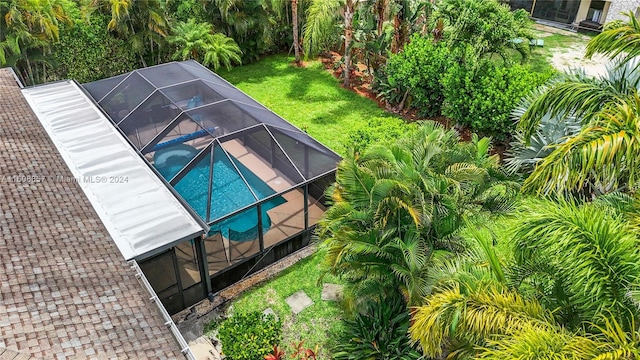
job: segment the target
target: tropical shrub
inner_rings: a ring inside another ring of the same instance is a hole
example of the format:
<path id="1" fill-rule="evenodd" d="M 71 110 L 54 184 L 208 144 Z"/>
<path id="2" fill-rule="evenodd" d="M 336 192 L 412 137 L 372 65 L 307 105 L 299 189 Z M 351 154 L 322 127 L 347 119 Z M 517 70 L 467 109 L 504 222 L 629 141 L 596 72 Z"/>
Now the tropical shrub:
<path id="1" fill-rule="evenodd" d="M 514 135 L 514 141 L 510 142 L 511 147 L 505 152 L 505 164 L 508 170 L 513 173 L 519 172 L 521 173 L 530 174 L 538 162 L 551 154 L 555 146 L 560 144 L 566 141 L 567 137 L 572 137 L 579 133 L 581 129 L 580 120 L 573 116 L 552 116 L 546 113 L 539 122 L 537 131 L 527 139 L 522 131 L 517 131 Z M 524 97 L 512 112 L 511 116 L 514 122 L 517 122 L 530 106 L 533 101 L 542 93 L 540 89 L 534 91 L 529 95 Z"/>
<path id="2" fill-rule="evenodd" d="M 433 39 L 416 35 L 412 37 L 411 42 L 404 47 L 404 51 L 390 56 L 383 75 L 378 77 L 378 83 L 383 82 L 394 92 L 383 92 L 383 98 L 390 104 L 399 103 L 406 97 L 405 93 L 409 92 L 406 105 L 418 109 L 422 115 L 431 116 L 439 115 L 444 96 L 444 92 L 441 85 L 441 81 L 450 61 L 450 52 L 445 43 L 441 42 L 434 43 Z M 379 85 L 378 90 L 382 90 Z"/>
<path id="3" fill-rule="evenodd" d="M 572 202 L 560 201 L 559 203 L 541 202 L 525 208 L 514 234 L 514 254 L 517 264 L 528 270 L 521 274 L 522 281 L 529 280 L 537 289 L 536 294 L 545 294 L 541 301 L 560 314 L 570 311 L 571 315 L 563 319 L 563 323 L 572 325 L 589 322 L 604 326 L 603 317 L 614 316 L 627 329 L 634 326 L 630 320 L 640 318 L 640 311 L 630 293 L 640 285 L 640 261 L 639 238 L 628 223 L 599 204 L 576 205 Z"/>
<path id="4" fill-rule="evenodd" d="M 615 61 L 608 64 L 606 73 L 596 77 L 587 76 L 583 71 L 576 70 L 561 75 L 551 80 L 527 106 L 526 110 L 521 114 L 518 125 L 523 134 L 523 141 L 530 142 L 544 118 L 553 117 L 559 118 L 573 117 L 582 125 L 581 129 L 553 148 L 552 152 L 536 163 L 535 169 L 525 182 L 524 189 L 541 193 L 568 192 L 581 192 L 593 196 L 614 191 L 632 189 L 638 186 L 637 176 L 640 149 L 638 140 L 640 136 L 640 98 L 637 93 L 640 86 L 640 74 L 637 70 L 638 60 L 625 63 Z"/>
<path id="5" fill-rule="evenodd" d="M 134 70 L 139 67 L 139 61 L 135 53 L 125 50 L 126 42 L 105 31 L 109 18 L 100 14 L 94 14 L 91 19 L 91 23 L 78 21 L 71 25 L 64 25 L 60 35 L 60 42 L 52 46 L 51 61 L 56 65 L 52 77 L 59 79 L 73 79 L 81 83 L 93 81 L 110 77 Z"/>
<path id="6" fill-rule="evenodd" d="M 510 116 L 511 111 L 519 102 L 522 97 L 549 79 L 551 73 L 534 73 L 519 65 L 505 67 L 486 60 L 482 60 L 478 63 L 470 62 L 460 62 L 452 64 L 443 77 L 442 84 L 444 91 L 444 102 L 442 112 L 447 117 L 454 119 L 457 123 L 471 127 L 475 131 L 485 134 L 489 134 L 504 138 L 515 129 L 515 125 Z"/>
<path id="7" fill-rule="evenodd" d="M 444 38 L 451 48 L 463 48 L 470 47 L 474 58 L 479 58 L 496 54 L 505 59 L 509 59 L 509 51 L 518 51 L 525 59 L 529 50 L 527 40 L 533 37 L 529 25 L 529 15 L 525 10 L 510 11 L 509 6 L 496 0 L 443 0 L 438 2 L 437 8 L 431 19 L 443 19 L 447 25 L 444 30 Z M 524 41 L 512 41 L 519 38 Z"/>
<path id="8" fill-rule="evenodd" d="M 518 215 L 508 254 L 495 252 L 490 238 L 485 237 L 472 225 L 468 227 L 480 247 L 458 257 L 441 261 L 432 268 L 431 294 L 426 297 L 423 305 L 416 308 L 409 331 L 413 340 L 420 343 L 425 354 L 430 357 L 503 359 L 508 358 L 543 359 L 637 359 L 640 352 L 638 293 L 640 265 L 639 237 L 634 225 L 618 214 L 618 208 L 632 209 L 634 201 L 631 197 L 618 194 L 601 201 L 580 205 L 575 202 L 534 201 L 524 206 Z"/>
<path id="9" fill-rule="evenodd" d="M 202 63 L 206 66 L 212 66 L 215 71 L 223 64 L 229 70 L 232 63 L 241 63 L 241 56 L 242 52 L 234 40 L 220 33 L 213 33 L 213 28 L 211 24 L 203 22 L 199 24 L 192 19 L 187 22 L 181 22 L 172 28 L 173 35 L 168 38 L 168 42 L 177 48 L 172 58 L 181 60 L 194 59 Z"/>
<path id="10" fill-rule="evenodd" d="M 370 301 L 362 310 L 355 314 L 354 318 L 345 320 L 345 331 L 342 336 L 332 355 L 333 360 L 354 360 L 369 359 L 392 360 L 406 360 L 419 359 L 422 355 L 411 346 L 407 333 L 409 327 L 410 317 L 404 301 L 398 293 L 392 293 L 380 302 Z"/>
<path id="11" fill-rule="evenodd" d="M 341 276 L 350 282 L 357 300 L 382 297 L 385 290 L 396 289 L 404 295 L 410 305 L 419 303 L 428 290 L 425 284 L 432 258 L 437 250 L 457 251 L 461 247 L 456 234 L 463 225 L 463 217 L 489 205 L 504 209 L 519 187 L 509 181 L 499 167 L 497 155 L 489 156 L 490 139 L 474 137 L 469 143 L 460 142 L 457 133 L 433 122 L 426 122 L 413 134 L 408 134 L 389 146 L 370 147 L 361 154 L 351 153 L 339 164 L 336 176 L 336 185 L 326 192 L 333 202 L 320 223 L 318 235 L 327 253 L 325 261 L 329 271 Z"/>
<path id="12" fill-rule="evenodd" d="M 223 347 L 223 352 L 226 359 L 233 360 L 250 360 L 263 359 L 265 355 L 270 354 L 274 347 L 274 345 L 279 343 L 281 339 L 281 321 L 276 319 L 274 315 L 264 315 L 260 312 L 254 312 L 235 314 L 230 318 L 221 323 L 219 330 L 219 337 Z"/>

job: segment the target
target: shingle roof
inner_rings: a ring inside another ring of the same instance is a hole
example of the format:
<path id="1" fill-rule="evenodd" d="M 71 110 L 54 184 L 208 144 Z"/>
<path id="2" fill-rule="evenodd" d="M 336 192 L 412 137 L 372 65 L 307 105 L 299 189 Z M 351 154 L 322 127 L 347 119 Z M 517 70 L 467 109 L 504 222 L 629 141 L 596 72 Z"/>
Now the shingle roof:
<path id="1" fill-rule="evenodd" d="M 142 287 L 112 241 L 78 184 L 72 181 L 72 175 L 26 102 L 10 71 L 0 68 L 0 315 L 0 348 L 48 359 L 106 358 L 165 359 L 184 358 L 157 311 L 149 301 L 149 295 Z"/>

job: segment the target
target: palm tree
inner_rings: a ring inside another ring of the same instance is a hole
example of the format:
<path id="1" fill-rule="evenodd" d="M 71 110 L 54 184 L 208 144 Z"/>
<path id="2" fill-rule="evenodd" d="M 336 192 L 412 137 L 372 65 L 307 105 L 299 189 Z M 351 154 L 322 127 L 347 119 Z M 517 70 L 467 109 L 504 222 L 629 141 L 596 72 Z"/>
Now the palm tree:
<path id="1" fill-rule="evenodd" d="M 378 146 L 367 150 L 362 154 L 353 153 L 339 164 L 336 176 L 336 185 L 327 191 L 333 202 L 319 225 L 319 237 L 327 251 L 326 261 L 331 272 L 344 276 L 364 289 L 374 289 L 386 286 L 398 287 L 413 305 L 425 294 L 425 277 L 433 255 L 439 250 L 455 251 L 458 247 L 455 235 L 463 224 L 464 215 L 477 211 L 477 206 L 487 204 L 505 204 L 509 194 L 514 194 L 518 189 L 504 190 L 510 186 L 496 180 L 500 177 L 497 157 L 488 155 L 489 139 L 475 139 L 470 143 L 458 143 L 458 134 L 432 122 L 427 122 L 414 134 L 410 134 L 389 147 Z"/>
<path id="2" fill-rule="evenodd" d="M 627 13 L 628 21 L 615 21 L 606 25 L 604 31 L 587 44 L 587 57 L 601 52 L 614 60 L 608 67 L 608 75 L 596 78 L 590 78 L 578 72 L 567 74 L 549 83 L 532 103 L 520 119 L 519 126 L 527 143 L 538 128 L 540 122 L 545 116 L 565 118 L 573 116 L 581 122 L 583 129 L 575 135 L 567 138 L 563 142 L 548 147 L 553 150 L 548 156 L 537 162 L 535 169 L 525 183 L 524 189 L 549 194 L 576 191 L 586 191 L 592 195 L 626 189 L 630 190 L 637 186 L 638 158 L 640 148 L 637 144 L 639 123 L 638 89 L 640 85 L 640 74 L 636 70 L 640 62 L 634 58 L 640 53 L 640 26 L 635 14 Z"/>
<path id="3" fill-rule="evenodd" d="M 539 332 L 547 331 L 556 325 L 552 313 L 536 301 L 524 298 L 516 292 L 494 285 L 480 286 L 462 283 L 439 289 L 426 299 L 426 303 L 416 309 L 409 332 L 412 340 L 420 344 L 426 357 L 440 358 L 444 354 L 448 357 L 473 355 L 477 352 L 476 348 L 486 345 L 485 341 L 493 337 L 517 334 L 524 330 L 532 328 Z"/>
<path id="4" fill-rule="evenodd" d="M 30 0 L 24 1 L 12 0 L 10 1 L 0 1 L 0 67 L 9 64 L 18 67 L 19 72 L 32 84 L 46 79 L 46 65 L 42 65 L 44 70 L 40 73 L 32 60 L 37 58 L 38 63 L 47 64 L 45 57 L 47 50 L 51 45 L 59 40 L 59 24 L 64 23 L 71 24 L 70 12 L 72 4 L 61 0 L 52 0 L 48 1 Z"/>
<path id="5" fill-rule="evenodd" d="M 212 65 L 215 71 L 222 65 L 230 70 L 232 62 L 241 63 L 241 52 L 234 40 L 219 33 L 214 34 L 212 25 L 208 23 L 197 23 L 192 19 L 187 22 L 180 22 L 172 29 L 173 35 L 168 38 L 169 43 L 178 47 L 172 58 L 182 60 L 193 59 L 200 61 L 206 66 Z"/>
<path id="6" fill-rule="evenodd" d="M 204 54 L 209 43 L 210 37 L 212 35 L 213 29 L 212 25 L 208 23 L 197 23 L 191 18 L 188 22 L 179 22 L 172 30 L 172 35 L 167 39 L 170 44 L 177 46 L 177 51 L 173 54 L 174 59 L 186 60 L 191 58 L 196 60 L 201 61 Z"/>
<path id="7" fill-rule="evenodd" d="M 630 11 L 624 15 L 629 19 L 626 21 L 616 20 L 606 24 L 602 32 L 592 39 L 587 45 L 586 57 L 590 58 L 594 55 L 599 53 L 608 56 L 611 60 L 621 55 L 621 63 L 623 64 L 631 61 L 636 57 L 640 55 L 640 22 L 634 13 Z"/>
<path id="8" fill-rule="evenodd" d="M 479 246 L 456 258 L 434 263 L 429 280 L 432 290 L 415 312 L 410 334 L 413 340 L 420 343 L 426 356 L 456 358 L 473 357 L 495 359 L 515 358 L 530 359 L 636 359 L 640 351 L 640 334 L 636 325 L 640 313 L 633 291 L 640 286 L 640 253 L 637 232 L 610 207 L 602 203 L 577 204 L 569 202 L 538 201 L 527 205 L 519 211 L 511 247 L 515 264 L 507 259 L 497 259 L 490 240 L 476 230 L 474 224 L 467 225 Z M 573 307 L 573 313 L 567 317 L 566 307 Z"/>
<path id="9" fill-rule="evenodd" d="M 316 54 L 321 47 L 332 34 L 337 18 L 342 18 L 344 30 L 344 51 L 343 61 L 344 65 L 343 82 L 344 87 L 350 87 L 350 73 L 352 64 L 351 55 L 351 49 L 353 41 L 353 19 L 356 11 L 364 2 L 356 0 L 314 0 L 307 11 L 307 23 L 304 30 L 305 48 L 306 55 Z"/>
<path id="10" fill-rule="evenodd" d="M 300 5 L 304 7 L 306 2 L 303 0 L 301 5 L 299 0 L 270 0 L 272 8 L 274 8 L 277 14 L 281 17 L 283 10 L 288 11 L 288 5 L 292 6 L 291 7 L 291 19 L 293 39 L 293 45 L 295 60 L 296 65 L 300 66 L 301 58 L 301 48 L 299 38 L 300 31 L 299 29 L 299 25 L 301 22 L 300 18 L 298 14 L 299 6 Z"/>
<path id="11" fill-rule="evenodd" d="M 577 70 L 563 75 L 551 81 L 530 104 L 519 120 L 519 129 L 523 132 L 525 143 L 538 131 L 540 122 L 546 117 L 559 119 L 574 118 L 582 124 L 582 130 L 573 136 L 565 138 L 560 143 L 549 145 L 550 154 L 536 163 L 535 169 L 525 183 L 524 189 L 545 193 L 588 190 L 592 194 L 603 193 L 636 186 L 636 173 L 638 168 L 635 162 L 639 148 L 634 142 L 637 136 L 638 116 L 637 93 L 640 86 L 640 73 L 635 71 L 636 63 L 632 61 L 623 64 L 615 62 L 607 65 L 607 75 L 592 78 Z"/>
<path id="12" fill-rule="evenodd" d="M 553 287 L 562 289 L 571 305 L 576 309 L 572 320 L 590 321 L 602 326 L 597 320 L 604 315 L 611 315 L 621 323 L 627 331 L 640 316 L 640 311 L 629 294 L 640 285 L 640 260 L 639 239 L 627 222 L 599 204 L 587 204 L 579 206 L 575 203 L 562 201 L 558 203 L 546 201 L 530 205 L 523 210 L 514 234 L 514 255 L 519 266 L 540 259 L 539 263 L 543 263 L 554 268 L 553 281 L 557 283 Z M 559 308 L 563 305 L 555 303 L 550 306 Z"/>
<path id="13" fill-rule="evenodd" d="M 113 32 L 121 38 L 127 40 L 129 48 L 139 55 L 142 65 L 146 67 L 146 62 L 144 56 L 148 51 L 153 62 L 158 62 L 159 54 L 157 54 L 159 47 L 163 45 L 164 38 L 168 35 L 169 26 L 164 9 L 164 3 L 159 0 L 147 0 L 143 1 L 131 0 L 115 0 L 111 1 L 91 0 L 86 3 L 85 12 L 89 13 L 98 10 L 111 15 L 111 18 L 107 26 L 108 30 Z"/>
<path id="14" fill-rule="evenodd" d="M 299 31 L 298 24 L 299 24 L 298 13 L 298 0 L 291 0 L 292 16 L 293 38 L 293 45 L 294 49 L 295 61 L 296 65 L 300 65 L 301 58 L 300 55 Z"/>
<path id="15" fill-rule="evenodd" d="M 259 56 L 265 48 L 265 44 L 269 41 L 269 31 L 270 21 L 266 8 L 265 0 L 212 0 L 211 5 L 210 12 L 214 18 L 219 21 L 220 25 L 217 29 L 226 35 L 234 39 L 242 51 L 245 60 L 257 60 Z"/>
<path id="16" fill-rule="evenodd" d="M 205 52 L 203 64 L 206 66 L 213 66 L 214 70 L 216 70 L 222 65 L 226 66 L 227 70 L 231 69 L 232 63 L 236 63 L 241 64 L 241 60 L 242 52 L 234 40 L 220 33 L 216 33 L 211 37 L 211 41 Z"/>

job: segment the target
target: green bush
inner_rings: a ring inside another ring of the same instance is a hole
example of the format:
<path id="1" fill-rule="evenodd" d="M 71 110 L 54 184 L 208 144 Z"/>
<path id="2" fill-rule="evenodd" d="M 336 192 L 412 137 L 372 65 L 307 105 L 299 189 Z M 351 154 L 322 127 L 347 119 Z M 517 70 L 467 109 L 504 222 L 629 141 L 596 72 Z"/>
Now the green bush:
<path id="1" fill-rule="evenodd" d="M 406 105 L 418 109 L 422 115 L 431 116 L 439 115 L 441 106 L 444 96 L 440 83 L 443 75 L 449 63 L 450 53 L 444 42 L 434 43 L 433 39 L 416 35 L 412 37 L 411 42 L 405 46 L 404 51 L 390 56 L 385 70 L 386 78 L 378 78 L 380 85 L 378 90 L 383 90 L 382 95 L 389 103 L 396 104 L 400 102 L 404 94 L 408 89 L 410 97 Z"/>
<path id="2" fill-rule="evenodd" d="M 534 73 L 519 65 L 507 66 L 498 65 L 488 60 L 483 60 L 477 65 L 472 61 L 456 63 L 451 65 L 443 77 L 442 84 L 445 93 L 442 114 L 454 120 L 458 123 L 471 127 L 474 131 L 503 138 L 507 134 L 513 132 L 515 125 L 510 117 L 510 113 L 524 95 L 545 82 L 550 77 L 552 73 Z"/>
<path id="3" fill-rule="evenodd" d="M 411 346 L 408 332 L 410 317 L 403 298 L 398 294 L 392 294 L 380 303 L 372 301 L 368 303 L 362 312 L 356 314 L 352 320 L 345 320 L 345 330 L 339 344 L 332 355 L 333 360 L 354 360 L 369 359 L 392 360 L 412 360 L 421 358 L 421 354 Z"/>
<path id="4" fill-rule="evenodd" d="M 518 51 L 524 59 L 529 53 L 528 41 L 514 42 L 513 39 L 530 39 L 534 37 L 529 26 L 529 15 L 525 10 L 511 11 L 504 1 L 494 0 L 440 0 L 431 21 L 443 20 L 448 25 L 444 33 L 445 40 L 451 48 L 461 49 L 469 47 L 476 58 L 483 58 L 494 54 L 501 55 L 504 59 L 510 58 L 513 51 Z"/>
<path id="5" fill-rule="evenodd" d="M 72 25 L 66 27 L 60 31 L 60 42 L 52 47 L 51 60 L 55 67 L 54 77 L 60 79 L 74 79 L 81 83 L 93 81 L 118 75 L 138 68 L 139 61 L 132 51 L 125 51 L 125 40 L 118 39 L 106 30 L 109 18 L 103 15 L 93 15 L 90 24 L 81 21 L 77 21 Z"/>
<path id="6" fill-rule="evenodd" d="M 273 346 L 281 341 L 281 321 L 275 319 L 274 315 L 264 315 L 260 312 L 253 312 L 236 314 L 222 323 L 219 329 L 219 338 L 222 344 L 225 359 L 232 360 L 255 360 L 262 359 L 273 350 Z"/>

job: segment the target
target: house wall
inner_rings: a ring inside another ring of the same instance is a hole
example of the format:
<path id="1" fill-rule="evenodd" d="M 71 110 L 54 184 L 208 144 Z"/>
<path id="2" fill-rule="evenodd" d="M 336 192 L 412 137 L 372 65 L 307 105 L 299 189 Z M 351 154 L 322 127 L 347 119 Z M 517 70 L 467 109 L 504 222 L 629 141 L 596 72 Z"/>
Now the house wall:
<path id="1" fill-rule="evenodd" d="M 592 0 L 582 0 L 580 4 L 574 23 L 574 24 L 578 24 L 581 21 L 585 20 L 587 16 L 590 7 L 591 1 Z"/>
<path id="2" fill-rule="evenodd" d="M 640 6 L 640 0 L 613 0 L 611 3 L 608 13 L 607 12 L 606 23 L 615 20 L 624 20 L 628 19 L 621 13 L 630 11 L 638 14 L 638 9 Z"/>
<path id="3" fill-rule="evenodd" d="M 584 20 L 592 20 L 592 14 L 588 11 L 592 8 L 602 11 L 599 22 L 603 25 L 606 20 L 607 15 L 612 1 L 605 0 L 603 5 L 601 0 L 597 2 L 601 4 L 596 4 L 591 0 L 582 0 L 574 22 L 574 27 L 579 25 L 580 22 Z M 602 6 L 602 9 L 599 8 Z"/>

